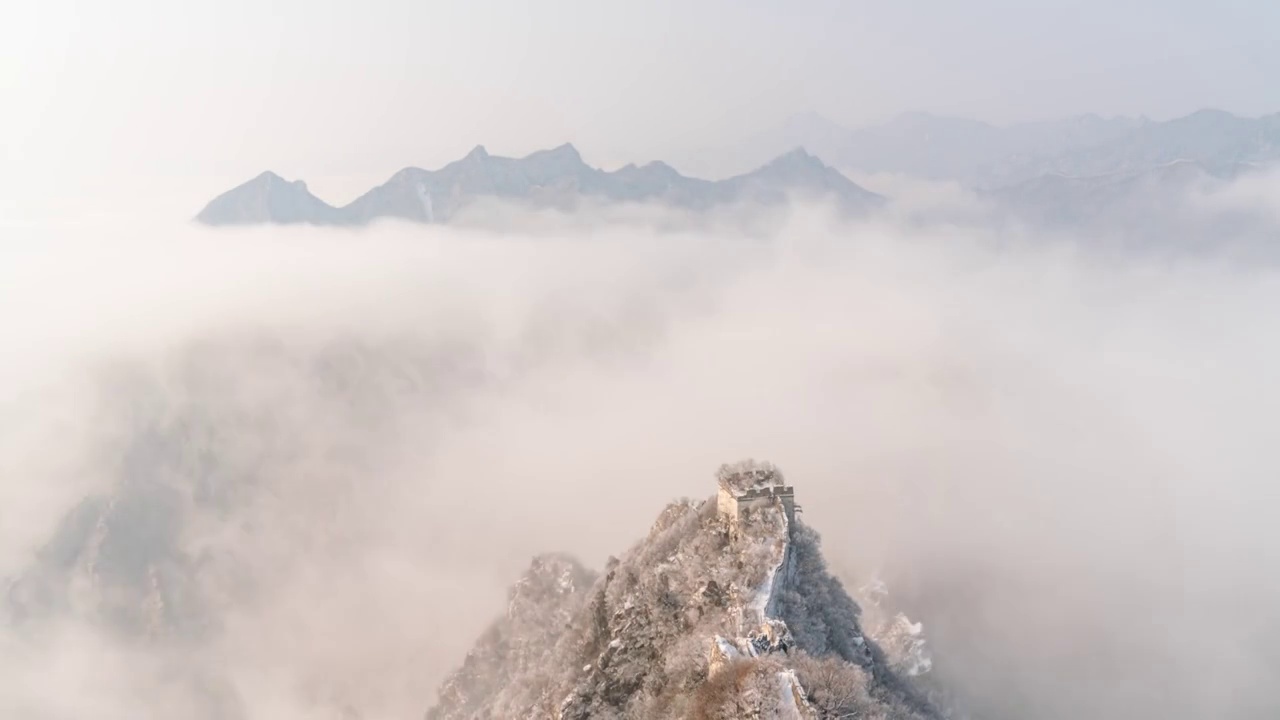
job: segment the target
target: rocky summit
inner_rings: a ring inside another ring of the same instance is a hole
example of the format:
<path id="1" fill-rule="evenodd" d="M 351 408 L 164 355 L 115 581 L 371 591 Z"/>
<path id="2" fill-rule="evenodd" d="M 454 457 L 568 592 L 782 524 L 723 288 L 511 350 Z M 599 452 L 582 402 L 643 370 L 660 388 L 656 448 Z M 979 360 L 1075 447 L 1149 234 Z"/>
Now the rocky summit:
<path id="1" fill-rule="evenodd" d="M 793 491 L 774 465 L 747 461 L 720 468 L 717 497 L 674 502 L 663 510 L 644 539 L 596 573 L 564 555 L 539 556 L 511 590 L 507 612 L 484 633 L 461 666 L 442 685 L 436 705 L 426 713 L 427 720 L 587 720 L 688 718 L 694 720 L 740 719 L 933 718 L 948 716 L 920 678 L 929 669 L 918 627 L 899 614 L 875 625 L 886 628 L 889 650 L 863 630 L 862 610 L 827 569 L 817 533 L 799 519 Z M 883 586 L 876 585 L 874 603 L 883 616 Z"/>

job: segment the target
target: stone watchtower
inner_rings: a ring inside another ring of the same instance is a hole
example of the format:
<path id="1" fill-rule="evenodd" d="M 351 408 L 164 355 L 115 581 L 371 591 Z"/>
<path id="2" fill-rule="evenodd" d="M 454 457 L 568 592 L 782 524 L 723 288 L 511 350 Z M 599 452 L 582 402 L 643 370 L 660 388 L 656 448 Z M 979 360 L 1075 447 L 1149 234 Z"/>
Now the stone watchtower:
<path id="1" fill-rule="evenodd" d="M 771 464 L 749 460 L 743 462 L 722 466 L 717 473 L 718 484 L 717 511 L 734 526 L 742 519 L 743 513 L 752 509 L 781 503 L 789 523 L 794 522 L 797 507 L 794 500 L 794 487 L 786 485 L 780 470 Z"/>

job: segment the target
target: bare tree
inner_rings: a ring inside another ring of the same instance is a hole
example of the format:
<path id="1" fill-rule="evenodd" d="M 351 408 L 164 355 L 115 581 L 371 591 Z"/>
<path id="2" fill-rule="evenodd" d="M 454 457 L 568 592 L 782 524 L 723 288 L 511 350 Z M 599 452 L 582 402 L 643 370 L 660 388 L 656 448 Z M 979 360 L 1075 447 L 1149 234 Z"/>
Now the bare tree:
<path id="1" fill-rule="evenodd" d="M 794 660 L 796 672 L 808 696 L 809 702 L 824 720 L 870 717 L 874 703 L 868 692 L 868 676 L 862 668 L 832 656 L 817 658 L 801 653 Z"/>

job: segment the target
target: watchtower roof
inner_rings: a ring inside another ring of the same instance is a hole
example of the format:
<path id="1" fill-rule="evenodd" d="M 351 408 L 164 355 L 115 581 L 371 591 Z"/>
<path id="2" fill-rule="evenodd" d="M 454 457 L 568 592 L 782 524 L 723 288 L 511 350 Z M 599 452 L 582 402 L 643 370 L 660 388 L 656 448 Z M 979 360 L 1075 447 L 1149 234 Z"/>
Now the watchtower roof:
<path id="1" fill-rule="evenodd" d="M 785 485 L 785 481 L 779 469 L 771 464 L 752 461 L 721 466 L 717 474 L 717 480 L 721 488 L 736 496 L 740 496 L 773 489 L 782 489 Z"/>

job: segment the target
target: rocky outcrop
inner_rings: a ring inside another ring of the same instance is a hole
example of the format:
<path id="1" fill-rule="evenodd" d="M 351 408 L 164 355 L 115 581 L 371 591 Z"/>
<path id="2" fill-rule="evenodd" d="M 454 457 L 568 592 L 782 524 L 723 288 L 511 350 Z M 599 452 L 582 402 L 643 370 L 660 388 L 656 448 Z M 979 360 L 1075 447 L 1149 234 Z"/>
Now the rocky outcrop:
<path id="1" fill-rule="evenodd" d="M 883 653 L 862 633 L 857 605 L 825 568 L 816 533 L 797 521 L 792 523 L 780 506 L 755 508 L 740 519 L 734 533 L 711 499 L 673 503 L 663 510 L 646 538 L 608 564 L 589 589 L 579 583 L 589 575 L 566 558 L 550 573 L 537 564 L 516 586 L 512 596 L 537 599 L 526 606 L 537 622 L 519 622 L 520 612 L 500 620 L 485 634 L 459 670 L 444 683 L 438 702 L 426 715 L 432 720 L 543 718 L 578 720 L 620 718 L 787 718 L 822 720 L 871 711 L 890 719 L 935 717 L 934 709 L 888 664 Z M 575 578 L 567 586 L 549 581 L 550 576 Z"/>

